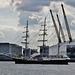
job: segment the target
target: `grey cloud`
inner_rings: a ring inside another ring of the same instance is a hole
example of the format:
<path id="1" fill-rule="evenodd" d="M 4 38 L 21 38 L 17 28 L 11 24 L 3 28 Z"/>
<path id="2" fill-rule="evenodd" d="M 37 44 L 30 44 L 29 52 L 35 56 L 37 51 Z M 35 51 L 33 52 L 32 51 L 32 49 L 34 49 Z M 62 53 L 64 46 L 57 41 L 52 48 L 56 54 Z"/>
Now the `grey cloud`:
<path id="1" fill-rule="evenodd" d="M 74 0 L 12 0 L 12 2 L 15 2 L 15 1 L 21 1 L 21 3 L 18 3 L 18 2 L 15 5 L 16 10 L 18 10 L 20 12 L 20 15 L 19 15 L 19 25 L 25 25 L 27 20 L 29 20 L 29 22 L 30 24 L 36 24 L 40 21 L 37 20 L 37 18 L 33 18 L 34 19 L 30 18 L 29 16 L 33 17 L 32 12 L 34 13 L 34 12 L 38 12 L 39 13 L 39 11 L 41 11 L 42 8 L 43 8 L 43 6 L 49 6 L 51 4 L 51 2 L 57 2 L 52 5 L 52 7 L 50 6 L 52 10 L 54 10 L 54 12 L 56 11 L 57 12 L 59 11 L 58 7 L 61 7 L 61 6 L 57 6 L 59 2 L 61 3 L 62 2 L 72 6 L 75 6 L 74 2 L 75 3 L 75 1 Z M 30 13 L 28 13 L 29 11 Z M 58 2 L 58 1 L 60 1 Z M 58 10 L 57 9 L 58 9 Z"/>
<path id="2" fill-rule="evenodd" d="M 64 3 L 64 0 L 19 0 L 21 1 L 21 3 L 17 3 L 15 4 L 16 8 L 16 10 L 27 11 L 35 12 L 39 12 L 42 8 L 44 6 L 49 6 L 50 4 L 50 2 L 54 2 L 55 1 L 55 2 L 59 1 L 63 1 Z"/>
<path id="3" fill-rule="evenodd" d="M 31 11 L 36 12 L 41 10 L 42 8 L 42 6 L 49 6 L 50 2 L 50 0 L 26 0 L 28 1 L 24 0 L 20 0 L 23 1 L 19 4 L 16 4 L 17 10 L 27 11 Z"/>
<path id="4" fill-rule="evenodd" d="M 75 0 L 64 0 L 65 3 L 74 7 L 75 7 Z"/>
<path id="5" fill-rule="evenodd" d="M 14 3 L 14 0 L 11 0 L 11 3 Z"/>
<path id="6" fill-rule="evenodd" d="M 31 12 L 37 12 L 41 10 L 43 6 L 49 6 L 50 2 L 58 2 L 59 1 L 59 2 L 64 2 L 65 4 L 67 4 L 67 5 L 71 5 L 71 6 L 75 7 L 75 0 L 11 0 L 11 3 L 15 3 L 16 10 L 21 10 L 21 11 L 31 11 Z M 15 2 L 16 2 L 16 3 Z"/>
<path id="7" fill-rule="evenodd" d="M 19 19 L 19 24 L 17 25 L 21 26 L 22 24 L 22 26 L 26 25 L 27 19 L 29 21 L 29 25 L 36 24 L 37 24 L 37 20 L 35 19 L 31 19 L 29 16 L 29 15 L 32 16 L 32 14 L 28 12 L 20 12 Z"/>
<path id="8" fill-rule="evenodd" d="M 38 18 L 36 18 L 36 17 L 32 19 L 31 17 L 33 17 L 32 12 L 38 12 L 42 9 L 43 6 L 49 6 L 50 2 L 50 0 L 26 0 L 28 1 L 24 0 L 20 0 L 23 2 L 21 3 L 16 3 L 15 7 L 16 5 L 16 10 L 21 11 L 19 17 L 19 24 L 17 25 L 25 25 L 26 24 L 26 20 L 29 20 L 29 24 L 37 24 L 38 22 Z M 26 12 L 27 11 L 31 12 L 31 13 Z M 25 11 L 25 12 L 24 12 L 24 11 Z"/>

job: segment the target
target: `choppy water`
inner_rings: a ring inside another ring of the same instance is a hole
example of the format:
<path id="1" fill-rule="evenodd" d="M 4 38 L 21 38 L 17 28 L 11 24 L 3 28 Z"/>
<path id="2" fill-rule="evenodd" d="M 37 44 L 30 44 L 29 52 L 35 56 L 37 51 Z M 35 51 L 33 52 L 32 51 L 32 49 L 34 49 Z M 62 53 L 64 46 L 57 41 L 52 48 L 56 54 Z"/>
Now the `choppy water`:
<path id="1" fill-rule="evenodd" d="M 24 64 L 16 64 L 13 62 L 0 62 L 0 75 L 75 75 L 75 63 L 69 63 L 69 65 L 34 65 L 28 64 L 30 65 L 26 64 L 28 65 Z"/>

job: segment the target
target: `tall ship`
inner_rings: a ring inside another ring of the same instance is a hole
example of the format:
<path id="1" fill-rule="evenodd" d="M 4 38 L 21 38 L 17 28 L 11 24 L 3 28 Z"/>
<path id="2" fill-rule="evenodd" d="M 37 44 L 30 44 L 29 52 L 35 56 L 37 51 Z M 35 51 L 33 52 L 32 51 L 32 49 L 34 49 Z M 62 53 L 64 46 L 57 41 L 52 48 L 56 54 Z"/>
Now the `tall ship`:
<path id="1" fill-rule="evenodd" d="M 42 36 L 41 35 L 43 36 L 43 39 L 42 40 L 38 40 L 38 41 L 43 43 L 42 46 L 38 46 L 40 47 L 40 52 L 32 55 L 30 58 L 31 59 L 15 59 L 15 63 L 18 64 L 63 64 L 61 65 L 65 64 L 69 64 L 68 63 L 70 60 L 69 56 L 65 49 L 66 45 L 67 47 L 67 51 L 68 49 L 69 48 L 70 50 L 69 46 L 68 45 L 72 46 L 70 45 L 72 45 L 74 41 L 72 39 L 69 27 L 66 16 L 63 6 L 63 4 L 61 4 L 61 5 L 63 12 L 65 22 L 68 34 L 69 38 L 69 41 L 66 41 L 64 35 L 61 25 L 58 14 L 57 13 L 57 17 L 59 25 L 59 31 L 58 31 L 55 20 L 54 19 L 52 12 L 52 10 L 50 10 L 51 15 L 52 19 L 54 25 L 58 40 L 58 44 L 50 47 L 48 46 L 46 46 L 45 42 L 47 41 L 45 37 L 47 36 L 46 30 L 47 32 L 46 25 L 46 17 L 44 20 L 44 25 L 41 26 L 43 26 L 43 30 L 41 30 L 42 32 L 43 33 L 38 35 Z M 51 53 L 50 55 L 51 50 L 55 51 L 56 49 L 57 53 L 58 54 L 53 54 Z M 61 40 L 60 35 L 60 31 L 61 32 L 63 39 L 63 43 Z M 65 53 L 64 54 L 59 51 L 62 51 L 65 50 Z"/>

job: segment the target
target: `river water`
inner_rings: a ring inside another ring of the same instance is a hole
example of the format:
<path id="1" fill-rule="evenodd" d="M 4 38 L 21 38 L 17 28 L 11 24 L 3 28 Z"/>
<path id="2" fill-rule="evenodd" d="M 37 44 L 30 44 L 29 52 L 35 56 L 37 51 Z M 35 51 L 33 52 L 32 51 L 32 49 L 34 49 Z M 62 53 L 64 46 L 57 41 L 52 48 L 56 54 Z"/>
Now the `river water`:
<path id="1" fill-rule="evenodd" d="M 40 65 L 42 64 L 38 65 L 32 64 L 33 65 L 29 64 L 16 64 L 13 62 L 0 62 L 0 75 L 75 75 L 75 63 L 69 63 L 69 65 Z"/>

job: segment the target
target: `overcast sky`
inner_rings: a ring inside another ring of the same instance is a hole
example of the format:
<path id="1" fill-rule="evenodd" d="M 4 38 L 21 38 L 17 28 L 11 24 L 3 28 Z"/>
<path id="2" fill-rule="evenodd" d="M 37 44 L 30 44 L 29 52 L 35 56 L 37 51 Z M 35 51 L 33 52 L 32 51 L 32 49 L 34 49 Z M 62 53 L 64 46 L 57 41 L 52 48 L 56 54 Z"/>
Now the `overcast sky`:
<path id="1" fill-rule="evenodd" d="M 57 43 L 57 37 L 55 32 L 54 35 L 50 36 L 55 30 L 54 27 L 51 17 L 49 10 L 51 9 L 53 10 L 53 14 L 57 24 L 58 25 L 57 19 L 56 18 L 56 14 L 59 14 L 59 16 L 64 32 L 66 39 L 67 41 L 68 39 L 68 35 L 67 37 L 66 29 L 63 16 L 61 7 L 61 3 L 63 3 L 66 14 L 68 21 L 71 32 L 72 38 L 75 39 L 74 36 L 75 38 L 74 30 L 75 32 L 75 0 L 0 0 L 0 40 L 1 44 L 3 42 L 15 43 L 21 45 L 21 41 L 23 41 L 22 37 L 24 34 L 22 33 L 24 29 L 23 26 L 26 26 L 26 22 L 28 19 L 29 23 L 29 28 L 30 40 L 29 38 L 30 42 L 30 48 L 31 46 L 33 47 L 37 47 L 37 45 L 39 45 L 37 41 L 39 38 L 38 34 L 33 40 L 31 40 L 34 35 L 35 37 L 36 33 L 38 33 L 41 27 L 41 24 L 43 24 L 45 16 L 46 18 L 47 16 L 47 27 L 48 31 L 47 33 L 49 34 L 47 39 L 50 39 L 47 41 L 47 45 L 49 45 L 49 46 L 54 44 Z"/>

